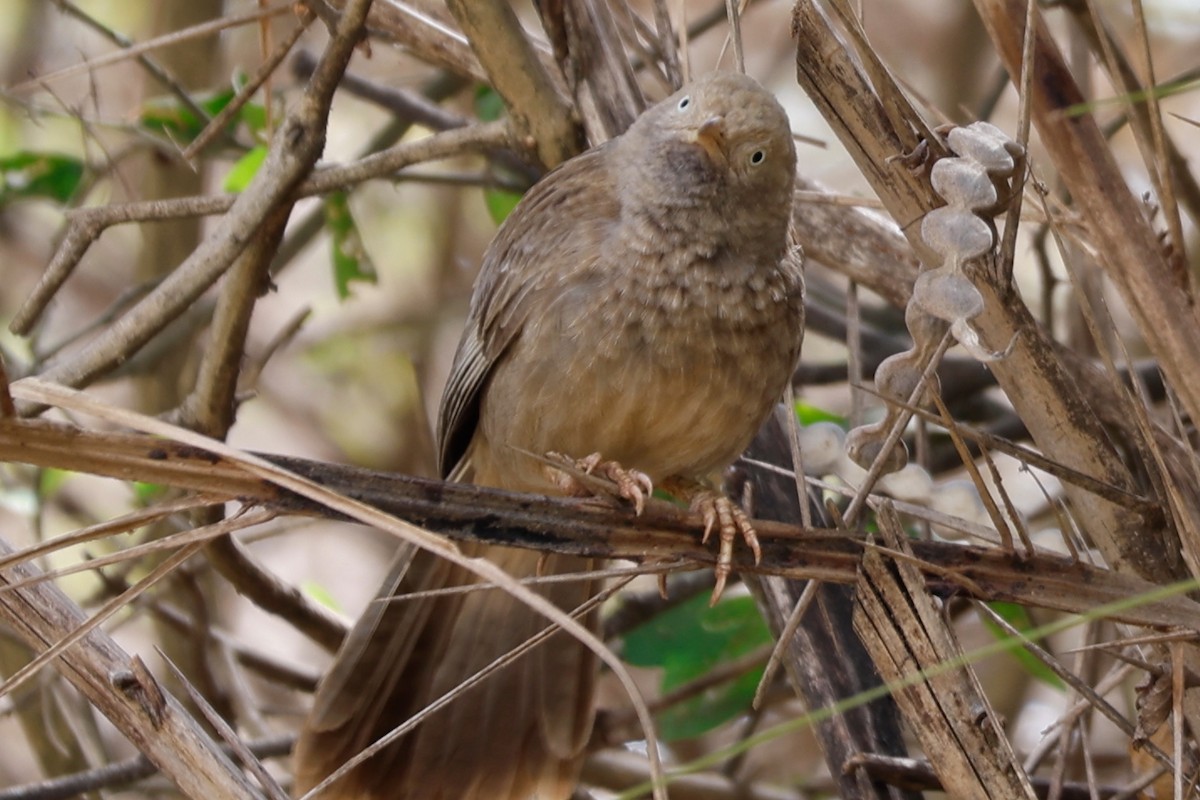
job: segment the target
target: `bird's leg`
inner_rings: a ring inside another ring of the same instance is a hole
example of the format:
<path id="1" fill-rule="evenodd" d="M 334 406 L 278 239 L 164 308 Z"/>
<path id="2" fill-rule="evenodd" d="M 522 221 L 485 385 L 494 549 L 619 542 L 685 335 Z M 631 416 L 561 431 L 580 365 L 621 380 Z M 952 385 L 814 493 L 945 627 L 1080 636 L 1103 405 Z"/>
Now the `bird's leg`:
<path id="1" fill-rule="evenodd" d="M 574 496 L 591 496 L 597 493 L 572 472 L 578 471 L 586 475 L 607 478 L 616 484 L 618 496 L 632 503 L 638 516 L 643 512 L 646 500 L 653 492 L 653 484 L 648 475 L 638 470 L 624 468 L 617 462 L 603 459 L 598 452 L 581 459 L 575 459 L 561 453 L 551 452 L 546 454 L 549 460 L 560 463 L 565 466 L 567 470 L 555 470 L 555 481 L 560 489 L 566 494 Z"/>
<path id="2" fill-rule="evenodd" d="M 754 555 L 755 565 L 761 562 L 761 550 L 756 533 L 748 515 L 737 503 L 727 496 L 694 479 L 675 476 L 664 481 L 661 487 L 673 495 L 688 502 L 691 510 L 701 513 L 705 526 L 702 543 L 706 543 L 715 528 L 718 534 L 720 544 L 715 569 L 715 585 L 710 604 L 715 604 L 720 597 L 731 569 L 734 543 L 739 536 L 744 539 Z"/>

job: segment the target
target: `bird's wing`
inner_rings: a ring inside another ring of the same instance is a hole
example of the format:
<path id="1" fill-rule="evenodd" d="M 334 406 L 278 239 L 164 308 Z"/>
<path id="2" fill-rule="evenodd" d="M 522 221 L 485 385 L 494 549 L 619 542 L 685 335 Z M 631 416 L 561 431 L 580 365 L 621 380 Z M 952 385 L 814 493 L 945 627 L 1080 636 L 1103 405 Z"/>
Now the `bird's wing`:
<path id="1" fill-rule="evenodd" d="M 543 305 L 533 300 L 551 293 L 576 273 L 594 268 L 601 256 L 600 243 L 619 221 L 620 209 L 614 182 L 608 167 L 611 142 L 562 164 L 533 186 L 503 224 L 485 254 L 463 332 L 440 404 L 438 427 L 439 472 L 444 477 L 455 471 L 467 452 L 478 422 L 481 394 L 491 375 L 519 334 L 533 309 Z"/>

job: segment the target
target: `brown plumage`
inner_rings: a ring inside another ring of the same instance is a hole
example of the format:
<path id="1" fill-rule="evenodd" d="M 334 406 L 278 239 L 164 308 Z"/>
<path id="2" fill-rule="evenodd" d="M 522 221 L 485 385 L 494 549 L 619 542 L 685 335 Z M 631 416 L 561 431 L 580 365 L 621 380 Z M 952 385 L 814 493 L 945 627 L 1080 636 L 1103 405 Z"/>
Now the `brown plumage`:
<path id="1" fill-rule="evenodd" d="M 531 189 L 498 232 L 485 257 L 442 403 L 438 431 L 442 474 L 518 491 L 561 492 L 562 475 L 526 453 L 558 452 L 579 460 L 595 452 L 656 482 L 701 486 L 737 458 L 783 390 L 798 357 L 803 321 L 801 264 L 786 245 L 796 158 L 786 116 L 774 98 L 745 75 L 716 74 L 693 83 L 645 112 L 624 135 L 563 164 Z M 417 800 L 564 800 L 572 790 L 591 725 L 595 659 L 581 645 L 561 633 L 470 691 L 341 781 L 324 796 Z M 485 665 L 548 625 L 545 620 L 501 591 L 493 590 L 372 607 L 362 619 L 321 687 L 298 748 L 297 789 L 311 787 L 334 768 Z M 423 552 L 386 582 L 380 595 L 471 583 L 471 576 Z M 538 553 L 490 547 L 476 550 L 519 578 L 536 572 Z M 566 611 L 583 603 L 595 587 L 580 581 L 550 585 L 542 591 Z M 555 556 L 542 565 L 542 572 L 563 573 L 589 568 L 585 560 Z"/>

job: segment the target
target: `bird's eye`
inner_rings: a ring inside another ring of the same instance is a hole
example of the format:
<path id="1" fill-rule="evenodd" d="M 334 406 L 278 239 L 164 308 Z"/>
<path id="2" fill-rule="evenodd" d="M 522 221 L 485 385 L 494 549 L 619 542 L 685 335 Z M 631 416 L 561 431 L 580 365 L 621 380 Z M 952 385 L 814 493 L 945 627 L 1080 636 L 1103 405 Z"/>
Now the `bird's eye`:
<path id="1" fill-rule="evenodd" d="M 762 164 L 765 160 L 766 155 L 764 150 L 755 150 L 750 157 L 750 163 L 756 166 Z"/>
<path id="2" fill-rule="evenodd" d="M 678 110 L 684 110 L 688 108 L 691 104 L 691 100 L 690 96 L 683 96 L 679 101 L 677 105 Z"/>

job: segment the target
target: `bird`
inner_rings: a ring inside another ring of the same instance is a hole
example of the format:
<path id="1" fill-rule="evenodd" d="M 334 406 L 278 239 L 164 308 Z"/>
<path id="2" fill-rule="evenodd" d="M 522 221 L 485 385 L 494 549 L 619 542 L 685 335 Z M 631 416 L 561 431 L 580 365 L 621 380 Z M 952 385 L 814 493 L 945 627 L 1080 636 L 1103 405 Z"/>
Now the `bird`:
<path id="1" fill-rule="evenodd" d="M 722 538 L 717 581 L 723 582 L 736 536 L 744 537 L 757 554 L 757 542 L 744 511 L 715 487 L 720 475 L 741 453 L 784 391 L 798 361 L 804 321 L 802 256 L 789 242 L 796 155 L 787 115 L 774 96 L 748 75 L 719 71 L 695 80 L 643 112 L 624 133 L 559 165 L 531 188 L 499 228 L 483 257 L 462 335 L 441 401 L 437 432 L 441 474 L 447 478 L 520 492 L 568 494 L 580 491 L 580 471 L 610 478 L 639 512 L 653 486 L 663 487 L 701 513 Z M 575 786 L 593 722 L 597 660 L 584 646 L 561 631 L 477 684 L 324 790 L 321 796 L 383 800 L 567 800 Z M 296 790 L 304 792 L 356 753 L 548 625 L 544 618 L 501 590 L 494 589 L 372 605 L 360 619 L 321 685 L 297 746 Z M 433 554 L 420 552 L 398 561 L 379 596 L 473 584 L 478 579 Z M 586 572 L 593 565 L 585 558 L 472 544 L 465 553 L 490 559 L 516 578 Z M 595 593 L 593 580 L 541 583 L 538 591 L 570 613 Z M 583 619 L 595 627 L 599 617 L 593 609 Z"/>

